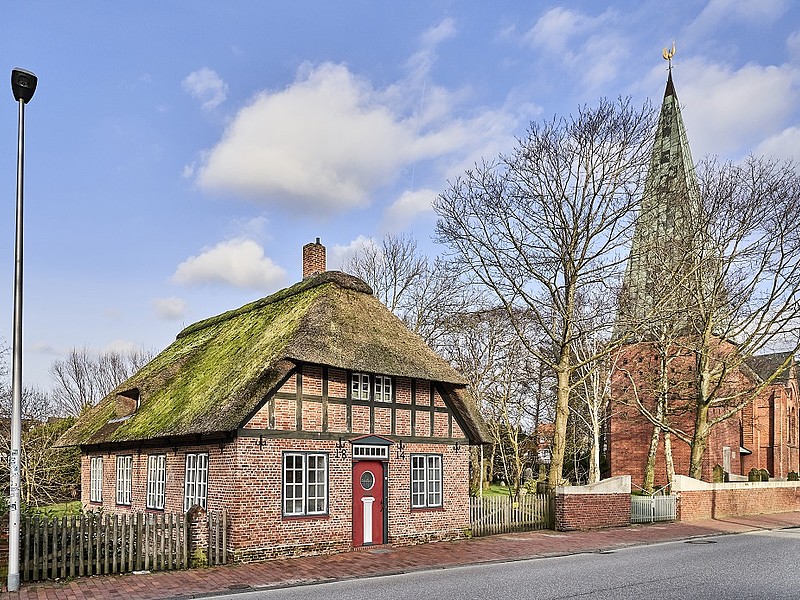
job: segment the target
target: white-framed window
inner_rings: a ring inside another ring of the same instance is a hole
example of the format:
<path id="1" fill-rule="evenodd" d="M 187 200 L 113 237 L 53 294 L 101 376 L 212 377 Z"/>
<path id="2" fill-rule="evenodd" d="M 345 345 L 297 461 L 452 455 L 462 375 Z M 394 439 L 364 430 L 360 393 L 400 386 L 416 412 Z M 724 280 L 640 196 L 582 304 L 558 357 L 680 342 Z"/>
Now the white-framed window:
<path id="1" fill-rule="evenodd" d="M 376 401 L 385 402 L 391 402 L 392 398 L 392 381 L 391 377 L 387 376 L 376 375 L 374 378 L 375 382 L 374 388 Z"/>
<path id="2" fill-rule="evenodd" d="M 188 511 L 193 505 L 199 505 L 205 509 L 207 505 L 208 467 L 208 453 L 190 453 L 186 455 L 185 476 L 184 511 Z"/>
<path id="3" fill-rule="evenodd" d="M 353 372 L 351 378 L 351 396 L 353 399 L 368 400 L 370 396 L 370 374 Z"/>
<path id="4" fill-rule="evenodd" d="M 116 503 L 119 505 L 131 505 L 132 483 L 132 455 L 124 455 L 116 457 Z"/>
<path id="5" fill-rule="evenodd" d="M 91 457 L 90 468 L 90 502 L 102 502 L 103 474 L 103 460 L 102 456 Z"/>
<path id="6" fill-rule="evenodd" d="M 419 454 L 411 456 L 411 508 L 429 508 L 442 506 L 442 455 L 426 455 Z"/>
<path id="7" fill-rule="evenodd" d="M 323 515 L 327 513 L 328 485 L 327 467 L 328 459 L 328 454 L 296 452 L 284 452 L 283 457 L 283 515 L 290 516 Z"/>
<path id="8" fill-rule="evenodd" d="M 148 456 L 147 487 L 147 496 L 146 507 L 149 509 L 156 509 L 163 510 L 165 503 L 166 463 L 166 455 L 161 454 Z"/>

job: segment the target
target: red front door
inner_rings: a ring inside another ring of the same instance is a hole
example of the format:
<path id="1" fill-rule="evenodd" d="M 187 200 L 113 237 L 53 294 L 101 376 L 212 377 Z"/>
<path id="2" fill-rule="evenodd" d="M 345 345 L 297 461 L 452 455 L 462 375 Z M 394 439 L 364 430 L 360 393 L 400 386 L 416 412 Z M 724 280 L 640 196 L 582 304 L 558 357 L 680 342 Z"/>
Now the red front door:
<path id="1" fill-rule="evenodd" d="M 353 543 L 354 547 L 376 544 L 384 544 L 383 474 L 384 470 L 383 463 L 379 461 L 356 461 L 353 468 Z"/>

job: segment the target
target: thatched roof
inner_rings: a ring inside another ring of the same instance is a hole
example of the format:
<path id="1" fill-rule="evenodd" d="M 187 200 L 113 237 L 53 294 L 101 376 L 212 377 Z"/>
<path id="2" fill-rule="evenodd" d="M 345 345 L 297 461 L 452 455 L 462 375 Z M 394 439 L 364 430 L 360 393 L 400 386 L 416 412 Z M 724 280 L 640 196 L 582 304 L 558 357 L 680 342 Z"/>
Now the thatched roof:
<path id="1" fill-rule="evenodd" d="M 360 279 L 338 272 L 324 272 L 250 304 L 197 323 L 184 329 L 172 344 L 90 410 L 61 438 L 59 445 L 89 445 L 229 434 L 236 431 L 272 391 L 276 390 L 297 363 L 313 363 L 345 369 L 430 380 L 442 384 L 448 402 L 472 441 L 486 440 L 478 410 L 464 392 L 464 380 L 373 296 L 370 287 Z M 127 402 L 131 409 L 119 410 Z M 139 408 L 133 411 L 138 396 Z"/>

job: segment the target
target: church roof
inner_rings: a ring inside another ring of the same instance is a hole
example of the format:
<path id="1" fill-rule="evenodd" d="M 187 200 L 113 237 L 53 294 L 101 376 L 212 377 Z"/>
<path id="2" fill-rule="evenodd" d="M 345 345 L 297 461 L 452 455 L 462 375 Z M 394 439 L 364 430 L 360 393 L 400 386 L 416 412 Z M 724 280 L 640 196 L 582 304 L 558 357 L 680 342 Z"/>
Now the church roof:
<path id="1" fill-rule="evenodd" d="M 759 377 L 763 382 L 774 375 L 787 360 L 789 360 L 789 366 L 781 371 L 774 380 L 777 383 L 787 383 L 792 375 L 794 363 L 793 352 L 777 352 L 766 354 L 753 356 L 746 359 L 745 362 Z"/>
<path id="2" fill-rule="evenodd" d="M 670 69 L 659 116 L 644 191 L 641 200 L 625 276 L 617 325 L 618 334 L 629 332 L 652 320 L 657 306 L 661 315 L 673 313 L 670 319 L 682 314 L 685 319 L 687 307 L 676 304 L 665 306 L 663 299 L 674 295 L 678 279 L 699 275 L 696 259 L 703 251 L 703 244 L 692 225 L 697 222 L 702 210 L 691 152 L 678 98 Z M 681 281 L 681 285 L 690 285 L 689 281 Z M 694 295 L 687 292 L 686 297 Z"/>

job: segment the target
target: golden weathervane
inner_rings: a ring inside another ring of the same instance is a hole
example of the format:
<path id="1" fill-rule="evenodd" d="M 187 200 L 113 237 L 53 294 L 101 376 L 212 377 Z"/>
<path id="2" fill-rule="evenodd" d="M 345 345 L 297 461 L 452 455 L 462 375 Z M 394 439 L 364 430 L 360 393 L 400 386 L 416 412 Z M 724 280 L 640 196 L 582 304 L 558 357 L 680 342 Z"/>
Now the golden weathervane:
<path id="1" fill-rule="evenodd" d="M 668 61 L 669 65 L 669 71 L 672 67 L 671 60 L 674 55 L 676 50 L 675 46 L 675 42 L 673 41 L 671 49 L 663 48 L 662 55 L 664 59 Z"/>

